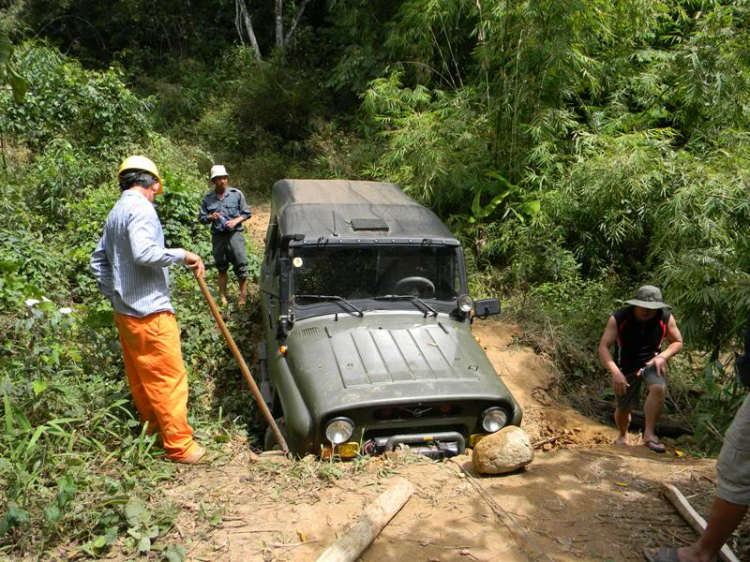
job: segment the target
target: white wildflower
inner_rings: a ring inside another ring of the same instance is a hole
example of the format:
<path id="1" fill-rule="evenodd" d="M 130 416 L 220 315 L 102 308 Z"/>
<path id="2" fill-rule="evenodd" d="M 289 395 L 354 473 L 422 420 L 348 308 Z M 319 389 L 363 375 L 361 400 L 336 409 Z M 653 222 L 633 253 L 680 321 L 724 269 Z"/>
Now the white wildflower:
<path id="1" fill-rule="evenodd" d="M 36 299 L 28 299 L 25 301 L 25 305 L 30 308 L 31 308 L 40 303 L 40 301 Z"/>
<path id="2" fill-rule="evenodd" d="M 70 314 L 73 312 L 72 308 L 66 307 L 62 307 L 64 308 L 60 308 L 59 311 L 62 314 L 66 314 L 64 315 Z"/>
<path id="3" fill-rule="evenodd" d="M 42 296 L 42 301 L 45 302 L 53 302 L 45 296 Z"/>

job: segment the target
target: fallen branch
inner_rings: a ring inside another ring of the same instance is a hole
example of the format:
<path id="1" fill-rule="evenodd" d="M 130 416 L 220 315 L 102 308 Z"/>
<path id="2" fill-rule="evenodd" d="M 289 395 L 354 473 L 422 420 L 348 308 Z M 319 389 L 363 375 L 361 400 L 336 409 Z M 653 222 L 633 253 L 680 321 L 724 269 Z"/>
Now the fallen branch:
<path id="1" fill-rule="evenodd" d="M 705 519 L 695 511 L 683 494 L 674 486 L 669 484 L 665 484 L 662 491 L 664 496 L 671 502 L 678 512 L 700 536 L 704 533 L 707 525 Z M 719 556 L 724 562 L 741 562 L 733 553 L 729 547 L 725 544 L 720 551 Z"/>
<path id="2" fill-rule="evenodd" d="M 545 444 L 555 441 L 562 437 L 562 435 L 556 435 L 532 444 L 533 449 L 537 449 Z"/>
<path id="3" fill-rule="evenodd" d="M 272 561 L 278 560 L 287 553 L 296 548 L 300 546 L 310 544 L 314 544 L 320 541 L 316 540 L 311 540 L 313 541 L 309 541 L 297 543 L 290 545 L 286 545 L 289 547 L 274 557 Z"/>
<path id="4" fill-rule="evenodd" d="M 342 537 L 325 550 L 318 559 L 318 562 L 355 562 L 389 522 L 405 504 L 414 492 L 411 482 L 399 477 L 386 491 L 381 494 L 373 504 L 369 505 L 355 523 L 342 533 Z"/>
<path id="5" fill-rule="evenodd" d="M 280 529 L 241 529 L 243 530 L 232 531 L 227 534 L 233 535 L 236 534 L 241 534 L 264 533 L 279 533 L 284 532 Z"/>

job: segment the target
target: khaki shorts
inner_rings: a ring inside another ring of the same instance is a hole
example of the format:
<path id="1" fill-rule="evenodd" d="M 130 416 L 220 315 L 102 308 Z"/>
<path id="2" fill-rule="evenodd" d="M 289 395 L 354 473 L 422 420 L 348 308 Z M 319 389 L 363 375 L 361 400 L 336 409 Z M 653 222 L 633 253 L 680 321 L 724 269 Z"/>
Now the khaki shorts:
<path id="1" fill-rule="evenodd" d="M 721 450 L 717 464 L 718 482 L 717 494 L 721 499 L 734 504 L 750 506 L 750 397 L 747 397 L 735 417 L 729 429 L 726 433 L 724 443 Z"/>
<path id="2" fill-rule="evenodd" d="M 655 366 L 652 365 L 645 368 L 641 376 L 637 376 L 637 372 L 635 372 L 625 375 L 629 386 L 625 395 L 617 396 L 617 408 L 620 410 L 633 410 L 639 401 L 641 389 L 644 383 L 648 387 L 654 385 L 658 385 L 666 387 L 666 379 L 658 375 Z"/>

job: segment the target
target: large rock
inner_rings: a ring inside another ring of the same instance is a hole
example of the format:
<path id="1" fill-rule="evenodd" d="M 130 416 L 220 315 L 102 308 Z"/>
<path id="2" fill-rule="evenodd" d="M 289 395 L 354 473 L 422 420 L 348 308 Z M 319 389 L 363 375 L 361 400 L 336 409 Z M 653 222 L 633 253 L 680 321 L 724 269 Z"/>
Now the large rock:
<path id="1" fill-rule="evenodd" d="M 527 434 L 517 426 L 508 426 L 495 433 L 484 438 L 477 444 L 473 451 L 472 460 L 474 468 L 479 474 L 501 474 L 514 471 L 531 463 L 534 457 L 533 447 Z"/>

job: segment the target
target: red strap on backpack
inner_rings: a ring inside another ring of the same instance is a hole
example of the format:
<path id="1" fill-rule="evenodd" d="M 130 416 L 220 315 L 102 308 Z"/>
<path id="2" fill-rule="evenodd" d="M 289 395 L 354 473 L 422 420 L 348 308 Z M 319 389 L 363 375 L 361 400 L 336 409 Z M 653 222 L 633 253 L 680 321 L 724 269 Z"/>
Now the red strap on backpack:
<path id="1" fill-rule="evenodd" d="M 662 329 L 662 334 L 657 349 L 660 349 L 666 334 L 669 321 L 670 317 L 670 312 L 664 311 L 662 315 L 662 319 L 660 321 L 660 325 Z"/>

